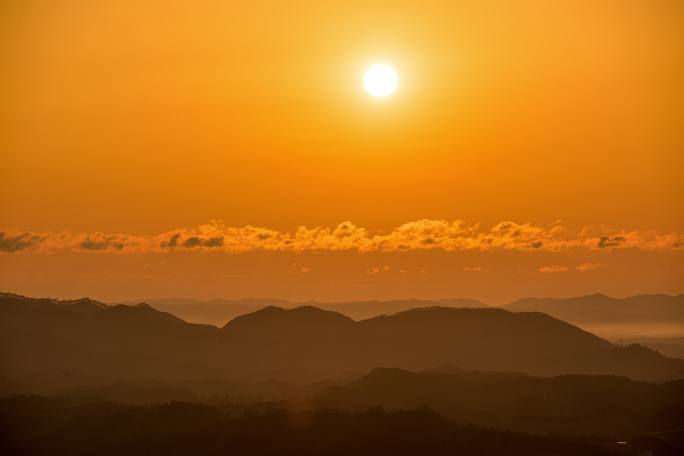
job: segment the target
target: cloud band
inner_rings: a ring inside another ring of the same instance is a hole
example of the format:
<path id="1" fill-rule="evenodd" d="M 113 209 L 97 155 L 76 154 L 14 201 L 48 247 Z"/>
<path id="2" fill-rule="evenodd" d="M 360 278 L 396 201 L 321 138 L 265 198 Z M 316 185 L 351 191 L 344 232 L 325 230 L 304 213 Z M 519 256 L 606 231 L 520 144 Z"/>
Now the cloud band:
<path id="1" fill-rule="evenodd" d="M 86 252 L 109 253 L 145 253 L 179 251 L 216 251 L 228 253 L 237 253 L 257 251 L 299 252 L 328 251 L 390 252 L 436 249 L 446 251 L 481 251 L 504 250 L 556 252 L 571 249 L 607 250 L 620 249 L 663 250 L 684 250 L 684 235 L 677 233 L 660 233 L 653 231 L 635 231 L 585 228 L 576 233 L 570 233 L 561 223 L 546 227 L 507 221 L 499 223 L 489 229 L 482 229 L 480 224 L 468 224 L 460 220 L 454 221 L 423 219 L 400 225 L 388 233 L 376 233 L 346 221 L 332 228 L 301 226 L 291 233 L 255 226 L 232 227 L 216 221 L 190 229 L 177 229 L 150 236 L 142 236 L 129 234 L 24 232 L 0 231 L 0 253 L 11 254 L 17 253 Z"/>

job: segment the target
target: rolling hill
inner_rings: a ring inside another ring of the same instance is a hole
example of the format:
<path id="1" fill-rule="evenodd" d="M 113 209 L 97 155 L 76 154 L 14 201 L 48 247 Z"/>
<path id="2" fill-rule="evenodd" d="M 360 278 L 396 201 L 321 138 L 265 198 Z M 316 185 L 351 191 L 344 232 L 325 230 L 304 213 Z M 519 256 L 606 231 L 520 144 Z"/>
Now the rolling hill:
<path id="1" fill-rule="evenodd" d="M 626 377 L 570 375 L 545 378 L 516 373 L 466 371 L 459 369 L 446 367 L 420 372 L 411 372 L 392 368 L 376 369 L 358 380 L 342 386 L 330 387 L 318 395 L 314 403 L 320 408 L 338 408 L 355 411 L 381 406 L 388 410 L 402 410 L 420 407 L 428 407 L 446 415 L 457 423 L 470 423 L 494 428 L 536 433 L 603 435 L 618 440 L 625 440 L 630 436 L 650 433 L 665 429 L 677 429 L 684 426 L 684 381 L 680 380 L 660 385 L 630 380 Z"/>
<path id="2" fill-rule="evenodd" d="M 212 326 L 192 324 L 145 304 L 108 306 L 91 300 L 65 301 L 26 298 L 3 293 L 0 297 L 0 377 L 34 389 L 53 389 L 85 384 L 159 380 L 172 383 L 211 378 L 228 378 L 238 381 L 273 380 L 304 383 L 326 379 L 353 376 L 377 367 L 394 367 L 419 371 L 441 365 L 455 365 L 465 369 L 518 371 L 538 375 L 557 375 L 574 373 L 624 375 L 636 379 L 663 381 L 684 377 L 684 360 L 668 358 L 639 345 L 619 347 L 574 326 L 541 313 L 516 313 L 494 308 L 459 309 L 440 307 L 423 308 L 357 321 L 338 313 L 309 306 L 290 309 L 270 307 L 233 319 L 221 329 Z"/>
<path id="3" fill-rule="evenodd" d="M 622 299 L 614 298 L 601 294 L 593 294 L 584 296 L 571 298 L 528 298 L 517 300 L 503 307 L 508 310 L 518 312 L 522 311 L 527 312 L 534 311 L 543 312 L 560 319 L 576 324 L 658 324 L 662 323 L 679 324 L 684 328 L 684 294 L 673 296 L 659 294 L 645 295 L 639 295 Z"/>
<path id="4" fill-rule="evenodd" d="M 328 303 L 313 301 L 299 303 L 270 298 L 258 299 L 253 298 L 235 300 L 215 299 L 206 301 L 183 298 L 159 298 L 145 301 L 159 310 L 171 313 L 190 322 L 222 326 L 235 317 L 271 306 L 290 308 L 309 306 L 341 313 L 355 320 L 361 320 L 384 314 L 392 314 L 414 308 L 437 306 L 460 308 L 489 307 L 478 301 L 460 298 L 436 300 L 419 300 L 415 299 L 376 301 L 356 301 Z"/>

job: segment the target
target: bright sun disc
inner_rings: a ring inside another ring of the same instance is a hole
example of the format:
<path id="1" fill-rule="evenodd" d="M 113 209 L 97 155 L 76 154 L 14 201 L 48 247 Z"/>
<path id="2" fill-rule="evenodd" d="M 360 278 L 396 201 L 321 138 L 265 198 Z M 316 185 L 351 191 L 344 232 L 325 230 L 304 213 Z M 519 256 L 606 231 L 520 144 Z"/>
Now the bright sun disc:
<path id="1" fill-rule="evenodd" d="M 386 97 L 394 93 L 398 85 L 398 77 L 396 72 L 392 66 L 385 64 L 379 63 L 371 66 L 365 73 L 363 79 L 363 83 L 366 90 L 371 96 L 378 97 Z"/>

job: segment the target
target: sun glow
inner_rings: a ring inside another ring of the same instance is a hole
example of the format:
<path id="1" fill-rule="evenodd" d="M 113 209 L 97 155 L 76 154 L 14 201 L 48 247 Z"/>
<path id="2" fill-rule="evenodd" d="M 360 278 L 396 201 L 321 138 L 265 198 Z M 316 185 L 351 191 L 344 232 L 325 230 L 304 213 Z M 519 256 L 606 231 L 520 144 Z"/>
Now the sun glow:
<path id="1" fill-rule="evenodd" d="M 382 63 L 377 63 L 368 68 L 364 74 L 363 80 L 363 84 L 368 94 L 374 97 L 387 97 L 393 94 L 396 90 L 398 86 L 398 76 L 394 68 L 390 65 Z"/>

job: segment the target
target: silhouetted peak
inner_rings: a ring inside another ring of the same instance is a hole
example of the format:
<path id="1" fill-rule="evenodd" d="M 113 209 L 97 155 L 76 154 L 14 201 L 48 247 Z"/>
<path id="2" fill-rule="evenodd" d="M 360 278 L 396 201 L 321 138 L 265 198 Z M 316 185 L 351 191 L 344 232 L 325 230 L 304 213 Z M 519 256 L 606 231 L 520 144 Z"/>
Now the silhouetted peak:
<path id="1" fill-rule="evenodd" d="M 482 302 L 476 300 L 463 298 L 447 298 L 436 300 L 440 305 L 452 307 L 467 308 L 485 308 L 490 306 Z"/>
<path id="2" fill-rule="evenodd" d="M 144 310 L 150 306 L 144 306 L 139 304 L 133 305 L 120 304 L 116 304 L 109 307 L 108 310 L 112 313 L 116 312 L 123 313 L 131 313 L 135 312 L 139 309 Z"/>
<path id="3" fill-rule="evenodd" d="M 588 302 L 601 303 L 622 301 L 618 298 L 614 298 L 604 294 L 600 293 L 591 294 L 582 296 L 572 299 L 574 301 L 579 302 L 583 301 Z"/>
<path id="4" fill-rule="evenodd" d="M 262 323 L 285 324 L 295 322 L 320 322 L 327 323 L 332 322 L 353 323 L 353 320 L 337 312 L 320 309 L 312 306 L 303 306 L 290 309 L 286 309 L 275 306 L 267 306 L 257 311 L 236 317 L 225 325 L 224 328 L 234 326 L 245 324 L 257 324 Z"/>
<path id="5" fill-rule="evenodd" d="M 602 293 L 598 292 L 596 293 L 590 294 L 581 296 L 580 298 L 598 298 L 602 299 L 605 298 L 614 299 Z"/>
<path id="6" fill-rule="evenodd" d="M 676 303 L 684 305 L 684 294 L 675 295 L 659 294 L 642 294 L 638 295 L 631 296 L 625 299 L 633 302 L 652 303 Z"/>
<path id="7" fill-rule="evenodd" d="M 334 315 L 338 318 L 346 320 L 353 321 L 351 319 L 345 316 L 338 312 L 327 310 L 321 309 L 317 307 L 309 305 L 305 305 L 286 310 L 287 312 L 293 315 L 325 315 L 330 316 Z"/>
<path id="8" fill-rule="evenodd" d="M 501 309 L 485 307 L 479 308 L 459 308 L 440 306 L 430 306 L 428 307 L 416 308 L 396 313 L 389 317 L 408 318 L 415 316 L 436 316 L 447 315 L 451 316 L 468 315 L 477 315 L 508 314 L 511 312 Z"/>
<path id="9" fill-rule="evenodd" d="M 387 385 L 416 375 L 415 373 L 404 369 L 391 367 L 379 367 L 373 369 L 354 383 L 360 384 L 374 384 Z"/>
<path id="10" fill-rule="evenodd" d="M 265 345 L 278 346 L 289 343 L 297 345 L 318 346 L 325 341 L 342 340 L 342 335 L 355 324 L 354 320 L 335 312 L 323 310 L 309 306 L 287 309 L 271 306 L 254 312 L 234 318 L 223 327 L 222 331 L 224 343 L 228 343 L 232 340 L 238 340 L 241 345 Z"/>
<path id="11" fill-rule="evenodd" d="M 107 305 L 91 299 L 89 298 L 83 298 L 75 300 L 62 302 L 62 306 L 70 310 L 83 313 L 93 314 L 98 312 L 109 307 Z"/>
<path id="12" fill-rule="evenodd" d="M 146 321 L 160 321 L 177 323 L 185 325 L 189 324 L 177 317 L 169 313 L 159 311 L 145 303 L 139 303 L 134 305 L 118 304 L 109 306 L 97 315 L 103 318 L 121 318 L 134 320 L 139 319 Z"/>
<path id="13" fill-rule="evenodd" d="M 107 305 L 87 297 L 70 300 L 63 300 L 51 298 L 31 298 L 12 293 L 0 293 L 0 300 L 4 303 L 11 304 L 16 306 L 36 308 L 57 308 L 70 311 L 77 313 L 92 314 L 96 313 L 108 307 Z"/>

